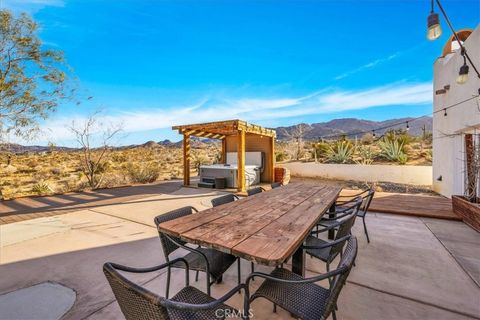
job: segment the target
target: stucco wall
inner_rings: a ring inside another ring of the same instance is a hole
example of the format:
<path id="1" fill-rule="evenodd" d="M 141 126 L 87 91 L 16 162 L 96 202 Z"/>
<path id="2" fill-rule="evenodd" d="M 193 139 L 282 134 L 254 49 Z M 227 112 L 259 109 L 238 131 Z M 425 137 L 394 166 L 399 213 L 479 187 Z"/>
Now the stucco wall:
<path id="1" fill-rule="evenodd" d="M 463 194 L 464 188 L 463 180 L 464 176 L 463 162 L 464 156 L 464 145 L 463 136 L 457 133 L 472 133 L 480 128 L 480 122 L 479 99 L 474 99 L 447 110 L 447 116 L 444 115 L 443 108 L 472 97 L 477 94 L 480 87 L 480 80 L 470 65 L 469 78 L 465 84 L 460 85 L 455 82 L 458 75 L 460 66 L 463 65 L 463 59 L 459 51 L 437 59 L 434 65 L 434 111 L 441 110 L 433 116 L 433 189 L 449 198 L 453 194 Z M 480 27 L 477 27 L 464 43 L 467 51 L 477 67 L 480 67 Z M 436 95 L 435 91 L 441 89 L 447 85 L 451 87 L 445 94 Z"/>
<path id="2" fill-rule="evenodd" d="M 291 162 L 289 163 L 277 163 L 277 166 L 288 168 L 292 176 L 309 177 L 319 177 L 328 179 L 347 180 L 365 181 L 374 182 L 382 181 L 406 184 L 419 185 L 431 185 L 432 179 L 432 166 L 408 166 L 386 165 L 367 165 L 345 164 L 323 164 L 311 162 L 307 163 L 299 162 Z"/>

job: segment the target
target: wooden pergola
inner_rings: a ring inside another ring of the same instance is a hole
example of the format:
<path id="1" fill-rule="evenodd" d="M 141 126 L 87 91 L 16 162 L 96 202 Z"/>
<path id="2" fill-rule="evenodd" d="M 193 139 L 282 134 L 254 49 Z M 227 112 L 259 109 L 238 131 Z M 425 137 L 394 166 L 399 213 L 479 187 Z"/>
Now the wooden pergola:
<path id="1" fill-rule="evenodd" d="M 240 193 L 246 191 L 245 178 L 245 151 L 260 151 L 265 153 L 265 169 L 260 180 L 270 182 L 274 182 L 275 150 L 275 141 L 276 135 L 275 130 L 264 128 L 241 120 L 233 120 L 175 126 L 171 129 L 176 130 L 183 135 L 183 160 L 184 186 L 190 185 L 190 137 L 194 136 L 213 139 L 220 139 L 222 142 L 222 156 L 221 161 L 225 164 L 227 152 L 237 152 L 238 160 L 238 184 L 237 188 Z"/>

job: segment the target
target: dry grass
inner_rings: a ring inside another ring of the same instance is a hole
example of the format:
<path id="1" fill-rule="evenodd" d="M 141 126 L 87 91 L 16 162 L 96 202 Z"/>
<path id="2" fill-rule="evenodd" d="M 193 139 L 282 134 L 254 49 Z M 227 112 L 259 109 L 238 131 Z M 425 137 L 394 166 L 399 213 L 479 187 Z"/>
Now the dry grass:
<path id="1" fill-rule="evenodd" d="M 0 153 L 0 188 L 3 200 L 26 196 L 56 194 L 83 190 L 87 188 L 86 180 L 82 171 L 81 162 L 82 153 L 78 151 L 71 152 L 54 151 L 50 152 L 15 154 Z M 180 178 L 183 174 L 182 159 L 182 149 L 178 147 L 168 147 L 157 145 L 153 147 L 138 147 L 126 149 L 116 149 L 111 151 L 106 159 L 104 177 L 101 187 L 112 187 Z M 196 170 L 199 164 L 210 164 L 216 162 L 220 153 L 220 145 L 210 143 L 192 147 L 192 153 L 191 170 Z"/>

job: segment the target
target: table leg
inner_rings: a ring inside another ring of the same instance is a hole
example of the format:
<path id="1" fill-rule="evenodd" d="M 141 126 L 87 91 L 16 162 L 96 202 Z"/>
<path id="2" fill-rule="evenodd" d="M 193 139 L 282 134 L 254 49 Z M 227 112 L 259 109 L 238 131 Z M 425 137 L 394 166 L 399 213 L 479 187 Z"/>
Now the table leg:
<path id="1" fill-rule="evenodd" d="M 303 277 L 305 276 L 304 272 L 305 270 L 304 266 L 305 260 L 305 252 L 302 248 L 298 248 L 292 257 L 292 272 L 300 275 Z"/>
<path id="2" fill-rule="evenodd" d="M 335 216 L 334 211 L 335 213 L 336 208 L 335 203 L 330 207 L 329 212 L 329 218 L 334 218 Z M 335 231 L 336 230 L 332 229 L 328 231 L 328 239 L 334 239 L 335 235 Z"/>

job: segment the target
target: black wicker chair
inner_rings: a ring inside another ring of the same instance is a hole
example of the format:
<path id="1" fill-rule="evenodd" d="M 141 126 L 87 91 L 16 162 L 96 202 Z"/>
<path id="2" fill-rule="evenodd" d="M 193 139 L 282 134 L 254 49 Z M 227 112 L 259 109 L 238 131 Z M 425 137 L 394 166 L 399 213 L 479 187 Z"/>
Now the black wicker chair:
<path id="1" fill-rule="evenodd" d="M 238 283 L 240 284 L 241 280 L 240 263 L 240 259 L 232 255 L 212 249 L 198 247 L 194 248 L 187 246 L 185 242 L 177 238 L 158 232 L 166 261 L 170 261 L 169 256 L 180 247 L 190 252 L 183 257 L 188 263 L 191 269 L 197 271 L 196 276 L 196 282 L 198 279 L 198 271 L 206 272 L 206 278 L 207 294 L 210 295 L 210 286 L 215 282 L 220 283 L 224 272 L 237 260 L 238 262 Z M 192 214 L 194 212 L 198 212 L 194 207 L 186 206 L 155 217 L 154 221 L 157 227 L 161 223 Z M 167 272 L 166 296 L 168 299 L 170 286 L 171 268 L 185 268 L 185 263 L 177 263 L 168 265 Z"/>
<path id="2" fill-rule="evenodd" d="M 247 190 L 247 195 L 250 196 L 267 191 L 264 188 L 260 187 L 257 187 Z"/>
<path id="3" fill-rule="evenodd" d="M 275 183 L 271 183 L 271 188 L 274 189 L 282 186 L 282 183 L 278 182 L 273 182 Z"/>
<path id="4" fill-rule="evenodd" d="M 330 314 L 336 319 L 335 309 L 337 308 L 337 300 L 342 289 L 346 282 L 348 276 L 356 258 L 358 248 L 356 238 L 352 236 L 349 240 L 337 269 L 318 276 L 307 278 L 303 278 L 299 275 L 295 274 L 288 270 L 281 268 L 277 268 L 271 274 L 258 273 L 254 273 L 249 276 L 246 283 L 248 288 L 250 280 L 257 276 L 266 279 L 255 293 L 250 298 L 251 302 L 260 297 L 264 298 L 270 301 L 286 310 L 296 317 L 307 320 L 322 320 L 327 319 Z M 329 287 L 325 288 L 315 283 L 327 279 L 329 280 Z"/>
<path id="5" fill-rule="evenodd" d="M 206 320 L 224 318 L 225 310 L 240 312 L 244 315 L 249 309 L 248 290 L 246 290 L 244 284 L 239 285 L 217 300 L 193 287 L 189 286 L 189 266 L 187 261 L 181 257 L 161 265 L 149 268 L 133 268 L 120 265 L 113 263 L 105 263 L 103 266 L 103 271 L 109 283 L 122 312 L 127 320 L 159 320 L 182 319 L 188 320 L 193 319 L 199 319 Z M 170 299 L 164 298 L 134 283 L 118 271 L 134 273 L 145 273 L 157 271 L 165 268 L 169 268 L 180 263 L 184 264 L 186 279 L 186 286 Z M 236 310 L 223 303 L 242 289 L 245 290 L 244 303 L 244 310 Z"/>
<path id="6" fill-rule="evenodd" d="M 239 197 L 234 194 L 230 193 L 213 199 L 211 201 L 213 207 L 232 202 L 239 199 Z"/>
<path id="7" fill-rule="evenodd" d="M 352 201 L 352 198 L 361 197 L 363 201 L 358 211 L 357 216 L 362 218 L 365 233 L 368 243 L 370 242 L 366 224 L 365 218 L 375 193 L 375 189 L 371 188 L 356 194 L 348 196 L 339 196 L 336 202 L 336 207 L 341 207 L 339 208 L 345 207 L 348 203 Z"/>
<path id="8" fill-rule="evenodd" d="M 361 199 L 358 199 L 356 203 L 356 209 L 352 210 L 345 216 L 341 219 L 338 220 L 333 224 L 323 229 L 312 231 L 310 235 L 306 238 L 304 248 L 307 254 L 320 260 L 326 263 L 326 268 L 328 272 L 330 269 L 330 265 L 335 258 L 339 255 L 341 256 L 344 245 L 351 235 L 351 229 L 354 224 L 358 207 L 361 203 Z M 338 230 L 333 241 L 327 241 L 316 237 L 321 233 L 326 232 L 333 229 L 338 229 Z"/>

